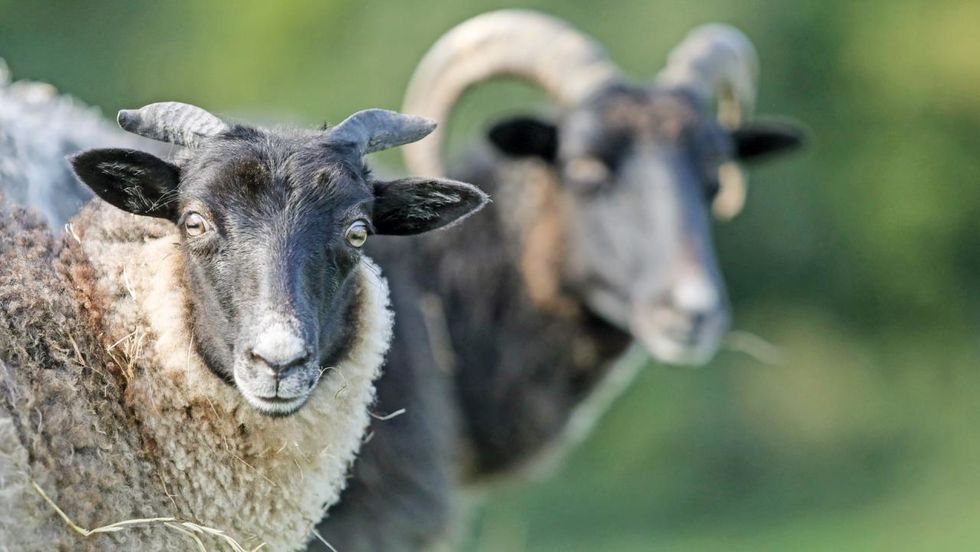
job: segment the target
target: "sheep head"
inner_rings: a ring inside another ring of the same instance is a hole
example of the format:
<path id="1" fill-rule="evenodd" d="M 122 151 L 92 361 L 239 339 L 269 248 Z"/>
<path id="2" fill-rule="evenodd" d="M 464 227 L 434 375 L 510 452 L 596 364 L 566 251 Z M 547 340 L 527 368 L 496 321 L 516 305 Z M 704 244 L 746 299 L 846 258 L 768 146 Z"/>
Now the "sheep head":
<path id="1" fill-rule="evenodd" d="M 727 329 L 729 314 L 725 288 L 711 243 L 710 226 L 711 210 L 720 218 L 731 218 L 741 209 L 745 182 L 737 163 L 795 149 L 801 142 L 800 130 L 786 122 L 752 122 L 758 64 L 753 46 L 741 32 L 722 24 L 696 28 L 671 53 L 666 67 L 651 83 L 629 81 L 596 41 L 556 18 L 531 11 L 505 10 L 477 16 L 449 31 L 430 49 L 417 68 L 406 94 L 405 109 L 441 120 L 447 118 L 461 95 L 476 84 L 497 76 L 519 77 L 543 89 L 558 109 L 552 119 L 524 116 L 505 119 L 489 129 L 489 139 L 503 160 L 536 159 L 553 172 L 562 208 L 562 288 L 571 290 L 593 311 L 632 334 L 660 361 L 700 365 L 712 357 Z M 418 174 L 440 174 L 443 169 L 438 132 L 435 139 L 405 148 L 407 166 Z"/>
<path id="2" fill-rule="evenodd" d="M 167 219 L 177 227 L 194 342 L 212 372 L 237 388 L 252 406 L 269 415 L 290 415 L 305 403 L 325 370 L 344 358 L 357 337 L 358 281 L 356 268 L 362 260 L 362 247 L 371 234 L 417 234 L 450 224 L 483 206 L 488 198 L 473 186 L 452 180 L 410 178 L 385 182 L 372 178 L 362 159 L 365 154 L 423 138 L 435 125 L 428 120 L 381 110 L 360 111 L 333 128 L 321 131 L 273 131 L 227 123 L 200 108 L 170 102 L 120 112 L 119 123 L 129 131 L 188 147 L 175 164 L 137 150 L 93 149 L 70 158 L 76 174 L 103 200 L 132 214 Z"/>

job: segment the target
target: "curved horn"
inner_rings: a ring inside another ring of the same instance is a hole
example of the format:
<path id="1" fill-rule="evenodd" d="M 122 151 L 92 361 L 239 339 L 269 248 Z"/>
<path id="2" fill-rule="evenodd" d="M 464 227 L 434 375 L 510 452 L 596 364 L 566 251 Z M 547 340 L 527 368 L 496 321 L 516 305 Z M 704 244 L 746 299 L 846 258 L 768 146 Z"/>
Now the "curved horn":
<path id="1" fill-rule="evenodd" d="M 432 132 L 436 126 L 435 122 L 427 118 L 403 114 L 382 109 L 367 109 L 355 113 L 328 131 L 328 140 L 350 143 L 357 147 L 362 155 L 395 147 L 420 140 Z"/>
<path id="2" fill-rule="evenodd" d="M 597 42 L 561 20 L 538 12 L 523 10 L 501 10 L 474 17 L 456 26 L 437 41 L 422 59 L 410 82 L 404 103 L 404 111 L 425 115 L 444 123 L 460 96 L 470 87 L 482 81 L 503 75 L 523 78 L 542 88 L 554 101 L 565 107 L 577 104 L 605 84 L 620 78 L 620 72 Z M 404 154 L 409 170 L 416 174 L 437 175 L 442 173 L 441 153 L 442 131 L 436 131 L 432 140 L 405 148 Z"/>
<path id="3" fill-rule="evenodd" d="M 745 118 L 751 117 L 756 102 L 756 84 L 758 76 L 758 60 L 756 52 L 750 41 L 741 31 L 725 24 L 706 24 L 694 29 L 669 53 L 667 66 L 658 75 L 657 80 L 665 85 L 684 86 L 692 89 L 706 99 L 717 98 L 719 102 L 719 119 L 726 126 L 733 129 Z"/>
<path id="4" fill-rule="evenodd" d="M 719 122 L 725 127 L 731 129 L 738 127 L 744 120 L 751 117 L 755 106 L 758 74 L 758 60 L 756 52 L 748 38 L 738 30 L 725 24 L 709 24 L 700 26 L 689 32 L 685 39 L 669 53 L 667 66 L 657 75 L 657 81 L 663 85 L 687 87 L 707 101 L 717 99 Z M 723 220 L 729 220 L 741 211 L 745 203 L 747 180 L 738 165 L 732 160 L 721 165 L 719 172 L 720 191 L 711 205 L 715 216 Z"/>
<path id="5" fill-rule="evenodd" d="M 126 131 L 149 138 L 188 147 L 195 147 L 200 145 L 203 139 L 219 134 L 228 129 L 228 125 L 219 118 L 200 108 L 179 102 L 161 102 L 151 104 L 136 110 L 120 110 L 117 117 L 118 124 Z"/>

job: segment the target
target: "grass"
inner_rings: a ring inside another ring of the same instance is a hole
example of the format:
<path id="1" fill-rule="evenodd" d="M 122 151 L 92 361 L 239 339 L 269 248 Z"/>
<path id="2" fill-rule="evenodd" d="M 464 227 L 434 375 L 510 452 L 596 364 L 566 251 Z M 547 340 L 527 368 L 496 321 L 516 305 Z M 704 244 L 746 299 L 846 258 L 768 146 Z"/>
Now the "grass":
<path id="1" fill-rule="evenodd" d="M 214 537 L 222 541 L 234 552 L 256 552 L 264 547 L 265 542 L 250 550 L 246 549 L 237 541 L 222 530 L 209 527 L 186 520 L 173 517 L 139 518 L 123 520 L 110 524 L 90 529 L 82 527 L 73 521 L 45 492 L 32 478 L 32 486 L 41 497 L 65 523 L 71 530 L 85 538 L 94 535 L 112 533 L 142 527 L 161 526 L 180 533 L 192 540 L 200 552 L 208 552 L 200 536 Z"/>

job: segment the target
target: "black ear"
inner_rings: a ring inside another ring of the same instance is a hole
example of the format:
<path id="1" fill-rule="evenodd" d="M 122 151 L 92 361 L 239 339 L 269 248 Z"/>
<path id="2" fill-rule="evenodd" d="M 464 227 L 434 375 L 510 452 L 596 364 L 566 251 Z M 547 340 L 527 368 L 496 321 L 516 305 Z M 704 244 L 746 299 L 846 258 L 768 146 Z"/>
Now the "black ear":
<path id="1" fill-rule="evenodd" d="M 476 187 L 465 183 L 444 179 L 414 178 L 406 178 L 388 182 L 376 182 L 374 186 L 375 200 L 373 210 L 373 224 L 378 234 L 399 235 L 417 234 L 445 226 L 457 221 L 478 210 L 489 202 L 489 197 Z"/>
<path id="2" fill-rule="evenodd" d="M 558 146 L 558 138 L 557 127 L 551 123 L 530 117 L 520 116 L 501 121 L 493 125 L 488 133 L 489 141 L 504 154 L 515 157 L 538 157 L 552 163 L 557 156 Z"/>
<path id="3" fill-rule="evenodd" d="M 93 149 L 71 156 L 69 160 L 77 177 L 94 191 L 100 198 L 121 209 L 134 214 L 168 219 L 176 222 L 177 216 L 176 193 L 179 181 L 179 171 L 177 167 L 148 153 L 125 149 Z"/>
<path id="4" fill-rule="evenodd" d="M 780 120 L 765 120 L 751 122 L 733 131 L 732 135 L 736 149 L 736 157 L 740 160 L 754 160 L 772 155 L 788 152 L 797 149 L 803 145 L 805 140 L 805 134 L 802 128 L 796 123 Z"/>

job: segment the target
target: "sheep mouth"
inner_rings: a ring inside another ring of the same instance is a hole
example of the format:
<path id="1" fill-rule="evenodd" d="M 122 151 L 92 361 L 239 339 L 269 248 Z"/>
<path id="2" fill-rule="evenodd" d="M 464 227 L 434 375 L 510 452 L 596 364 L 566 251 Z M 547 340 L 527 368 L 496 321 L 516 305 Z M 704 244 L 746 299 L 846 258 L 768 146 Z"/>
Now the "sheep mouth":
<path id="1" fill-rule="evenodd" d="M 250 406 L 262 414 L 275 417 L 284 417 L 295 413 L 303 407 L 311 396 L 318 382 L 317 371 L 309 370 L 298 370 L 291 375 L 281 379 L 264 375 L 260 375 L 246 369 L 239 369 L 234 372 L 235 385 L 241 395 Z"/>
<path id="2" fill-rule="evenodd" d="M 639 340 L 652 356 L 658 360 L 667 364 L 697 367 L 708 363 L 713 357 L 717 349 L 716 345 L 702 343 L 694 338 L 678 339 L 668 334 L 654 334 L 638 336 Z"/>
<path id="3" fill-rule="evenodd" d="M 705 321 L 695 323 L 675 314 L 668 316 L 659 316 L 655 313 L 648 313 L 634 317 L 630 325 L 631 333 L 657 361 L 675 365 L 700 366 L 708 363 L 716 353 L 727 327 L 727 317 L 720 315 L 711 316 Z"/>
<path id="4" fill-rule="evenodd" d="M 256 409 L 259 413 L 272 417 L 284 417 L 289 416 L 297 412 L 308 400 L 309 394 L 298 397 L 294 397 L 286 398 L 277 396 L 267 397 L 263 397 L 243 392 L 243 395 L 252 407 Z"/>

